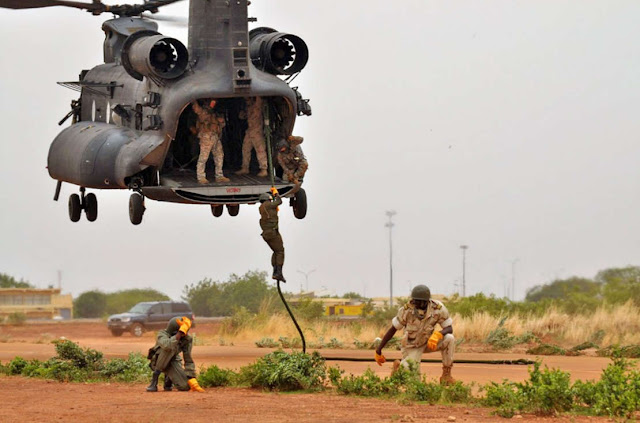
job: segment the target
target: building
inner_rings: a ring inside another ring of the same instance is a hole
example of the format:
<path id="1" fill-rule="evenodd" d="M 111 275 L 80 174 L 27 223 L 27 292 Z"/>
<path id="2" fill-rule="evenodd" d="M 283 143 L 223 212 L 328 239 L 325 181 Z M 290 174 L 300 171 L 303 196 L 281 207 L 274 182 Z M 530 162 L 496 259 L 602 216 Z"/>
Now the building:
<path id="1" fill-rule="evenodd" d="M 4 320 L 8 316 L 15 313 L 20 313 L 25 315 L 27 319 L 52 319 L 56 318 L 69 319 L 72 317 L 73 300 L 71 294 L 61 294 L 61 289 L 4 288 L 0 289 L 0 320 Z"/>

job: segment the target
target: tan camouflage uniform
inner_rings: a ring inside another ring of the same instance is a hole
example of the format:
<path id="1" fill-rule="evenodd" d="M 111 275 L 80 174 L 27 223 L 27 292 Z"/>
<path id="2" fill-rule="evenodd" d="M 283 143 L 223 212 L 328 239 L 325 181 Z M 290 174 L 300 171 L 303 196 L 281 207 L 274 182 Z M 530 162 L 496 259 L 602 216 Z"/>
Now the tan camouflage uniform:
<path id="1" fill-rule="evenodd" d="M 210 108 L 203 108 L 196 102 L 193 103 L 192 107 L 198 118 L 196 126 L 197 132 L 200 142 L 200 152 L 196 168 L 197 178 L 199 183 L 208 183 L 206 178 L 205 169 L 210 153 L 213 151 L 213 155 L 215 167 L 215 182 L 229 182 L 228 178 L 224 177 L 223 171 L 224 155 L 221 139 L 222 130 L 225 125 L 225 121 L 224 117 L 217 114 Z"/>
<path id="2" fill-rule="evenodd" d="M 290 136 L 288 139 L 285 151 L 278 151 L 278 164 L 282 167 L 284 175 L 288 181 L 297 184 L 299 183 L 299 179 L 303 178 L 308 168 L 308 163 L 300 146 L 304 139 L 303 137 L 295 136 Z"/>
<path id="3" fill-rule="evenodd" d="M 239 175 L 248 174 L 251 157 L 251 150 L 255 149 L 259 165 L 260 171 L 256 176 L 263 177 L 267 177 L 267 155 L 264 135 L 263 116 L 263 99 L 260 97 L 251 97 L 247 99 L 247 119 L 248 127 L 244 137 L 242 149 L 243 160 L 241 169 L 235 173 Z"/>
<path id="4" fill-rule="evenodd" d="M 452 320 L 446 307 L 439 301 L 431 299 L 427 308 L 425 316 L 422 320 L 417 317 L 414 306 L 410 303 L 399 309 L 397 316 L 393 318 L 392 323 L 397 330 L 404 328 L 404 333 L 401 345 L 402 360 L 401 363 L 405 368 L 409 368 L 408 359 L 420 364 L 421 357 L 424 351 L 431 352 L 427 348 L 427 341 L 434 331 L 436 324 L 439 324 L 443 329 L 452 325 Z M 438 343 L 437 350 L 441 351 L 443 366 L 451 367 L 453 363 L 455 340 L 453 334 L 447 334 Z"/>

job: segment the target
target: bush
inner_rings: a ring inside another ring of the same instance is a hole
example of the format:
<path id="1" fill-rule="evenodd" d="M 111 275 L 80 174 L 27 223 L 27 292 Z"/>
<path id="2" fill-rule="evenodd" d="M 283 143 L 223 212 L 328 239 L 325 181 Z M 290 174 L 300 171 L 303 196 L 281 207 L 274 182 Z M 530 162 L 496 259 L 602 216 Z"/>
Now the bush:
<path id="1" fill-rule="evenodd" d="M 217 365 L 212 365 L 204 371 L 201 371 L 198 377 L 199 384 L 203 387 L 211 387 L 230 386 L 234 384 L 238 376 L 237 373 L 227 369 L 220 369 Z"/>
<path id="2" fill-rule="evenodd" d="M 110 380 L 115 380 L 123 382 L 141 382 L 148 381 L 152 374 L 148 359 L 141 354 L 136 352 L 130 352 L 127 359 L 116 358 L 106 361 L 99 372 L 101 377 Z"/>
<path id="3" fill-rule="evenodd" d="M 406 395 L 408 399 L 417 401 L 426 402 L 430 404 L 435 404 L 441 399 L 443 388 L 440 384 L 433 382 L 427 382 L 426 379 L 416 381 L 407 385 Z"/>
<path id="4" fill-rule="evenodd" d="M 98 318 L 104 316 L 106 312 L 107 295 L 99 291 L 95 290 L 82 293 L 73 301 L 74 313 L 74 317 L 89 318 Z"/>
<path id="5" fill-rule="evenodd" d="M 299 302 L 293 306 L 293 313 L 296 317 L 301 319 L 310 321 L 317 320 L 323 317 L 325 311 L 323 303 L 319 301 L 314 301 L 310 298 L 301 298 Z"/>
<path id="6" fill-rule="evenodd" d="M 280 344 L 276 341 L 271 338 L 268 337 L 264 337 L 258 341 L 255 342 L 255 345 L 259 348 L 275 348 L 279 346 Z"/>
<path id="7" fill-rule="evenodd" d="M 68 340 L 56 340 L 51 342 L 55 345 L 57 356 L 61 360 L 67 360 L 73 362 L 74 365 L 79 368 L 93 370 L 98 370 L 102 367 L 103 354 L 100 352 L 90 348 L 84 350 L 77 344 Z"/>
<path id="8" fill-rule="evenodd" d="M 8 363 L 7 373 L 10 375 L 19 375 L 26 366 L 27 365 L 27 361 L 21 357 L 17 356 L 12 360 Z"/>
<path id="9" fill-rule="evenodd" d="M 567 351 L 559 346 L 548 344 L 540 344 L 536 346 L 526 350 L 526 354 L 539 355 L 566 355 Z"/>
<path id="10" fill-rule="evenodd" d="M 252 387 L 283 391 L 304 390 L 322 390 L 326 377 L 325 360 L 316 352 L 311 355 L 299 352 L 289 354 L 280 350 L 266 355 L 255 363 L 241 368 L 239 377 L 242 382 L 248 384 Z"/>
<path id="11" fill-rule="evenodd" d="M 455 403 L 467 403 L 471 402 L 472 398 L 471 390 L 471 386 L 463 384 L 462 382 L 458 381 L 451 385 L 444 386 L 442 392 L 442 397 L 446 402 Z"/>
<path id="12" fill-rule="evenodd" d="M 15 312 L 10 314 L 9 314 L 6 319 L 6 323 L 12 325 L 24 325 L 27 319 L 25 313 Z"/>

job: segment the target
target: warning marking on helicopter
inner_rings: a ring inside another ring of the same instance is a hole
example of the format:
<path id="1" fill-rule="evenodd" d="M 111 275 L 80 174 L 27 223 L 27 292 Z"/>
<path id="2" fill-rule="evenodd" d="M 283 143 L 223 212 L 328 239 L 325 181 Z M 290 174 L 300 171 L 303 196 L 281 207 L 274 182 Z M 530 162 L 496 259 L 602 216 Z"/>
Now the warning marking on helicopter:
<path id="1" fill-rule="evenodd" d="M 241 192 L 241 189 L 239 188 L 227 188 L 226 191 L 228 193 L 237 193 Z"/>

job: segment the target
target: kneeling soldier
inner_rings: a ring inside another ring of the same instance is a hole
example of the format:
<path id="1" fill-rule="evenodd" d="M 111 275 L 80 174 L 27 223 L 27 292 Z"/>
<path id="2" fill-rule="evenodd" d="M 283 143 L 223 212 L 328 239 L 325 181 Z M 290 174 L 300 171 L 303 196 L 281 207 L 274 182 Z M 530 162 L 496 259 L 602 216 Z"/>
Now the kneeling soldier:
<path id="1" fill-rule="evenodd" d="M 397 316 L 393 318 L 391 327 L 384 336 L 375 353 L 376 362 L 381 366 L 386 360 L 382 354 L 382 350 L 389 340 L 393 337 L 397 330 L 405 328 L 401 346 L 402 360 L 399 364 L 408 369 L 408 359 L 418 363 L 418 371 L 423 352 L 440 350 L 442 355 L 443 371 L 439 381 L 443 384 L 451 384 L 456 382 L 451 375 L 453 360 L 455 341 L 453 334 L 452 320 L 446 307 L 439 301 L 431 299 L 430 290 L 426 285 L 417 285 L 411 292 L 411 301 L 399 309 Z M 434 331 L 436 323 L 442 327 L 441 331 Z M 394 362 L 394 370 L 399 366 Z"/>
<path id="2" fill-rule="evenodd" d="M 149 350 L 150 367 L 154 370 L 154 379 L 151 385 L 157 385 L 157 371 L 165 373 L 165 379 L 169 378 L 179 391 L 193 391 L 204 392 L 195 377 L 195 364 L 192 358 L 191 354 L 193 339 L 188 333 L 191 326 L 191 320 L 186 317 L 175 317 L 170 320 L 167 328 L 158 332 L 155 346 Z M 179 354 L 182 353 L 184 361 L 184 368 Z"/>

